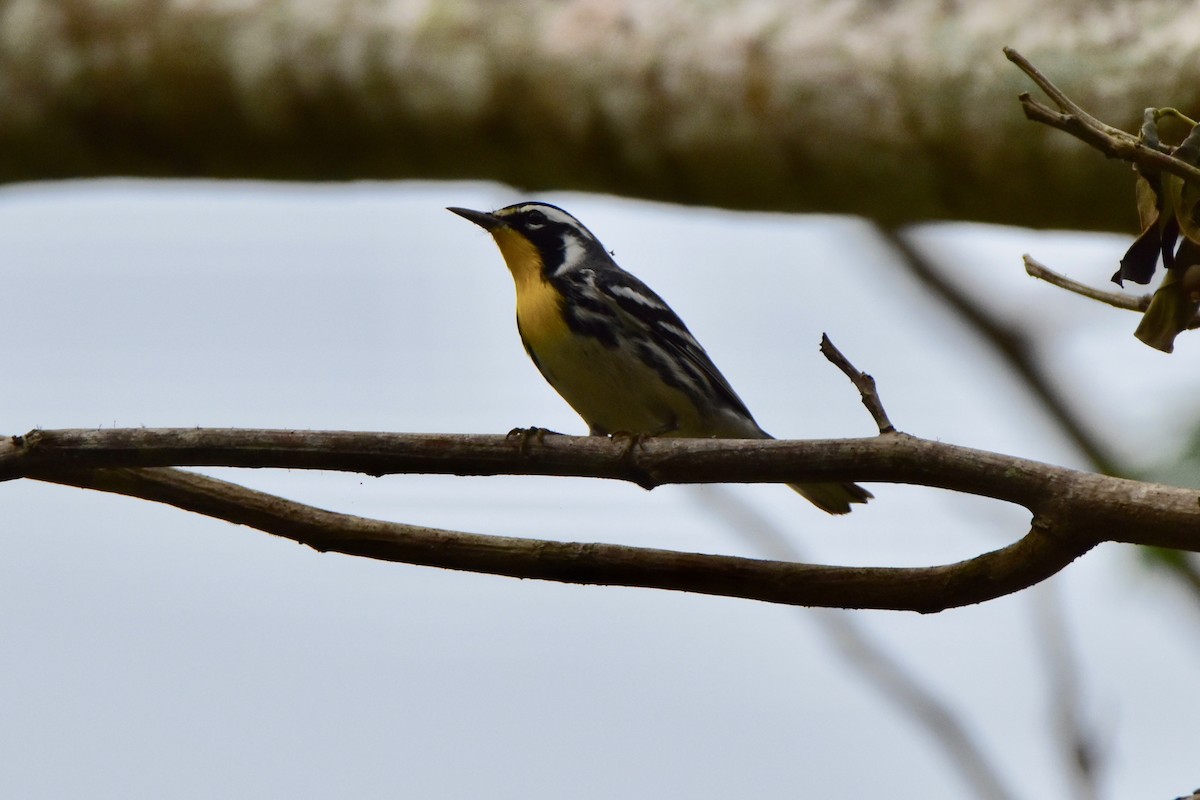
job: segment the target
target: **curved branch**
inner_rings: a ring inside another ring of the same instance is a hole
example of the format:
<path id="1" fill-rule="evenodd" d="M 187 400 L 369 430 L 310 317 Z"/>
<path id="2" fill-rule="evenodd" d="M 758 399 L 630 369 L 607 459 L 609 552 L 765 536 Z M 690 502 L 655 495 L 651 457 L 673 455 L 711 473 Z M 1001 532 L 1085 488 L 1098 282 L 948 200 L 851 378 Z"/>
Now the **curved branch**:
<path id="1" fill-rule="evenodd" d="M 582 544 L 474 534 L 373 520 L 319 509 L 210 477 L 168 468 L 67 471 L 38 477 L 48 482 L 76 486 L 151 500 L 278 535 L 320 550 L 411 564 L 569 583 L 644 587 L 735 597 L 793 605 L 930 612 L 981 602 L 1024 589 L 1056 573 L 1095 544 L 1090 540 L 1035 529 L 1013 545 L 955 564 L 925 568 L 878 568 L 836 567 L 679 552 L 606 544 Z"/>

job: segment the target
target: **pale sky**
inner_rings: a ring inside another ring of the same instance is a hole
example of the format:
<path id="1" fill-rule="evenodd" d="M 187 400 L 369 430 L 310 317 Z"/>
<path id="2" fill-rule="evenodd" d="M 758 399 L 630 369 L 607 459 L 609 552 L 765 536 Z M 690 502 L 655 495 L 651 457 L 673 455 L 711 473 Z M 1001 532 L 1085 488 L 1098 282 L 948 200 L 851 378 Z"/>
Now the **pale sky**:
<path id="1" fill-rule="evenodd" d="M 264 534 L 135 500 L 28 482 L 0 484 L 6 536 L 0 564 L 0 796 L 25 798 L 326 797 L 648 798 L 970 796 L 937 747 L 833 652 L 811 612 L 747 601 L 634 589 L 567 586 L 388 564 L 316 552 Z M 527 197 L 490 184 L 359 184 L 332 186 L 109 181 L 0 189 L 0 268 L 6 299 L 0 322 L 8 378 L 0 405 L 6 435 L 38 427 L 213 426 L 496 433 L 531 424 L 581 434 L 586 428 L 529 364 L 514 329 L 511 280 L 490 238 L 443 207 L 495 208 Z M 816 350 L 823 331 L 862 369 L 874 375 L 894 423 L 916 435 L 1073 466 L 1080 462 L 1029 396 L 998 369 L 990 352 L 908 278 L 860 220 L 739 214 L 582 195 L 537 196 L 570 210 L 679 312 L 765 428 L 780 437 L 866 436 L 875 430 L 851 386 Z M 1079 668 L 1084 712 L 1103 746 L 1106 797 L 1172 798 L 1200 785 L 1197 611 L 1190 600 L 1146 572 L 1132 547 L 1102 546 L 1035 591 L 944 614 L 850 613 L 870 635 L 954 707 L 1020 799 L 1066 797 L 1034 618 L 1060 598 Z M 389 477 L 227 470 L 218 474 L 288 497 L 350 513 L 486 533 L 762 555 L 701 502 L 731 491 L 774 521 L 811 560 L 834 564 L 927 565 L 963 559 L 1017 539 L 1029 521 L 1024 510 L 928 489 L 872 485 L 877 500 L 842 520 L 826 517 L 780 486 L 642 489 L 581 479 Z M 1139 465 L 1171 459 L 1194 426 L 1200 340 L 1185 334 L 1169 358 L 1134 341 L 1135 316 L 1080 300 L 1024 276 L 1021 253 L 1101 286 L 1131 238 L 961 226 L 923 229 L 919 241 L 1012 321 L 1046 343 L 1046 357 L 1087 416 Z"/>

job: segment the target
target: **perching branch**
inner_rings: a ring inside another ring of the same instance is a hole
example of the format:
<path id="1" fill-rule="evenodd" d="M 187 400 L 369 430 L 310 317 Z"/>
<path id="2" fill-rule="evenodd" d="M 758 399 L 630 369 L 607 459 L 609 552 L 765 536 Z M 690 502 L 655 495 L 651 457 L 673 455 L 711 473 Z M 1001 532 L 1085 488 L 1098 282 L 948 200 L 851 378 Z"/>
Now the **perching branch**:
<path id="1" fill-rule="evenodd" d="M 553 434 L 534 442 L 498 435 L 436 435 L 239 429 L 135 429 L 35 431 L 0 443 L 0 481 L 24 477 L 46 479 L 62 472 L 133 467 L 214 466 L 335 470 L 377 475 L 407 473 L 470 475 L 551 475 L 616 479 L 654 486 L 672 483 L 780 483 L 849 480 L 913 484 L 959 491 L 1022 505 L 1044 524 L 1073 529 L 1089 525 L 1086 537 L 1094 543 L 1109 540 L 1200 550 L 1200 495 L 1196 491 L 1094 474 L 897 433 L 866 439 L 818 440 L 647 439 L 631 449 L 621 440 Z"/>
<path id="2" fill-rule="evenodd" d="M 275 534 L 317 549 L 412 564 L 561 582 L 658 588 L 810 606 L 931 611 L 993 599 L 1041 582 L 1102 541 L 1117 541 L 1200 551 L 1200 496 L 1194 491 L 1098 475 L 894 433 L 871 379 L 856 369 L 824 336 L 821 350 L 855 382 L 882 433 L 873 439 L 806 441 L 650 438 L 630 449 L 627 442 L 604 437 L 436 435 L 224 429 L 131 429 L 35 431 L 0 442 L 0 481 L 27 478 L 140 497 Z M 667 483 L 858 480 L 917 484 L 966 492 L 1022 505 L 1034 515 L 1030 531 L 1014 544 L 955 564 L 923 568 L 837 567 L 686 553 L 604 544 L 583 544 L 483 535 L 367 519 L 328 511 L 178 469 L 173 466 L 269 467 L 352 471 L 375 475 L 406 473 L 473 475 L 521 474 L 598 477 L 631 481 L 648 488 Z"/>
<path id="3" fill-rule="evenodd" d="M 1076 654 L 1073 650 L 1062 599 L 1056 591 L 1059 587 L 1053 584 L 1042 584 L 1034 593 L 1036 604 L 1034 615 L 1036 640 L 1044 662 L 1049 684 L 1045 701 L 1055 732 L 1054 738 L 1062 756 L 1071 788 L 1071 796 L 1076 800 L 1098 800 L 1101 794 L 1099 787 L 1107 742 L 1102 740 L 1100 733 L 1103 728 L 1092 723 L 1085 711 Z"/>

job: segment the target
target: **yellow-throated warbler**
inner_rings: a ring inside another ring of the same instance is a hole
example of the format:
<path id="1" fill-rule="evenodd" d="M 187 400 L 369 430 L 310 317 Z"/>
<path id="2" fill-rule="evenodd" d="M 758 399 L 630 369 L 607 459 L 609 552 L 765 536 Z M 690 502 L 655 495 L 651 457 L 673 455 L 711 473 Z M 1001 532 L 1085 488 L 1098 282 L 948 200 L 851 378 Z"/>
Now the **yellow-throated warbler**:
<path id="1" fill-rule="evenodd" d="M 772 438 L 756 424 L 747 408 L 682 321 L 659 296 L 637 278 L 620 268 L 593 234 L 573 216 L 552 205 L 527 201 L 489 213 L 454 207 L 448 209 L 488 230 L 497 244 L 515 281 L 518 330 L 527 352 L 549 383 L 586 421 L 593 436 L 619 433 L 706 438 Z M 810 483 L 790 486 L 823 510 L 835 514 L 849 513 L 851 503 L 864 503 L 873 495 L 854 483 Z"/>

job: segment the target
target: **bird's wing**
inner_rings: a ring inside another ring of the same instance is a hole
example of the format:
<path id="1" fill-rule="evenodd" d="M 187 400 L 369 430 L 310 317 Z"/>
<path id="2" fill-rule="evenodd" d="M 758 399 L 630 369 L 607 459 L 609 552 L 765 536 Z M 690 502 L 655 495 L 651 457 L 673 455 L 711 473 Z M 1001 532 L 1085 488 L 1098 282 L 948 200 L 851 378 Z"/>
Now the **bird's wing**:
<path id="1" fill-rule="evenodd" d="M 702 386 L 716 400 L 754 425 L 752 416 L 746 406 L 681 319 L 655 292 L 634 276 L 622 270 L 606 270 L 601 281 L 592 270 L 580 270 L 587 294 L 602 304 L 628 337 L 652 349 L 656 347 L 664 351 L 666 356 L 658 366 L 659 370 L 677 368 L 687 371 L 682 375 L 675 375 L 674 379 Z M 663 379 L 672 380 L 667 373 Z"/>

